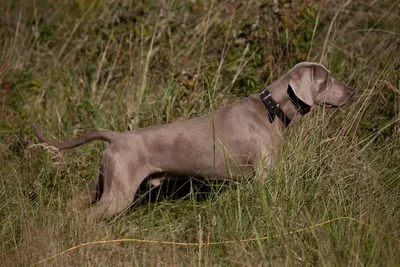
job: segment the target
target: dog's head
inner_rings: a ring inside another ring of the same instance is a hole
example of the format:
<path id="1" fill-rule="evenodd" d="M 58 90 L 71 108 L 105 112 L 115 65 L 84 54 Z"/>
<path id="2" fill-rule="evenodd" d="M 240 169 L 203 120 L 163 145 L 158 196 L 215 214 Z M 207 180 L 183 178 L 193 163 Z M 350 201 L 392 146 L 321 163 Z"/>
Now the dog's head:
<path id="1" fill-rule="evenodd" d="M 328 107 L 338 107 L 344 105 L 351 97 L 354 94 L 355 90 L 337 81 L 331 76 L 329 71 L 323 65 L 315 63 L 304 62 L 296 65 L 289 73 L 289 84 L 298 98 L 310 106 L 321 105 Z"/>

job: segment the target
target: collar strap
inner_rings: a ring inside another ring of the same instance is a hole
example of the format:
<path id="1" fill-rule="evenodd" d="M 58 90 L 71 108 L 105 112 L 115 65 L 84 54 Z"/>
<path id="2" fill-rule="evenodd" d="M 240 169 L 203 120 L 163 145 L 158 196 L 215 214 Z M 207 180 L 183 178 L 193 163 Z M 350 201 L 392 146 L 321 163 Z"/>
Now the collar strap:
<path id="1" fill-rule="evenodd" d="M 269 114 L 269 119 L 271 123 L 274 121 L 276 115 L 283 123 L 286 126 L 290 125 L 291 119 L 289 119 L 281 108 L 279 104 L 273 99 L 271 94 L 268 90 L 268 88 L 264 88 L 259 94 L 259 96 L 262 102 L 263 102 L 267 109 Z M 291 86 L 289 84 L 287 91 L 289 98 L 294 105 L 298 108 L 301 115 L 305 115 L 307 113 L 311 110 L 311 106 L 305 103 L 296 96 Z"/>
<path id="2" fill-rule="evenodd" d="M 295 93 L 294 92 L 293 88 L 289 85 L 287 91 L 287 92 L 292 103 L 299 108 L 299 111 L 301 115 L 305 115 L 306 114 L 311 110 L 311 106 L 310 106 L 297 97 Z"/>
<path id="3" fill-rule="evenodd" d="M 269 119 L 272 124 L 273 120 L 274 122 L 275 116 L 278 116 L 280 120 L 284 123 L 285 127 L 289 125 L 291 121 L 286 115 L 280 107 L 280 105 L 273 99 L 271 94 L 268 90 L 268 88 L 264 88 L 259 94 L 259 96 L 262 102 L 263 102 L 267 109 L 269 114 Z"/>

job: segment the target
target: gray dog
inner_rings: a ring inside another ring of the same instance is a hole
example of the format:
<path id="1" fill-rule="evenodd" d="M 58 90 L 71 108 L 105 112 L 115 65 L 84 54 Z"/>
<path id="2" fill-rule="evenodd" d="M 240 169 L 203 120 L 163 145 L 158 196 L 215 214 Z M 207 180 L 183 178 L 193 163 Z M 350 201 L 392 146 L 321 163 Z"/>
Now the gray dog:
<path id="1" fill-rule="evenodd" d="M 97 219 L 113 216 L 131 205 L 134 199 L 135 194 L 143 180 L 151 174 L 170 172 L 176 174 L 205 176 L 211 179 L 238 179 L 247 171 L 266 170 L 274 166 L 278 149 L 283 141 L 283 133 L 287 125 L 295 123 L 316 106 L 337 107 L 342 105 L 354 94 L 354 90 L 332 78 L 328 70 L 320 64 L 304 62 L 297 65 L 257 95 L 253 95 L 217 110 L 212 114 L 188 120 L 123 132 L 97 131 L 87 133 L 73 140 L 58 142 L 47 139 L 38 129 L 36 125 L 32 123 L 35 134 L 40 141 L 61 149 L 69 149 L 94 140 L 107 141 L 109 145 L 103 154 L 99 173 L 89 186 L 89 193 L 85 194 L 88 205 L 98 200 L 99 202 L 91 208 L 90 216 Z M 161 179 L 156 176 L 151 183 L 158 185 Z"/>

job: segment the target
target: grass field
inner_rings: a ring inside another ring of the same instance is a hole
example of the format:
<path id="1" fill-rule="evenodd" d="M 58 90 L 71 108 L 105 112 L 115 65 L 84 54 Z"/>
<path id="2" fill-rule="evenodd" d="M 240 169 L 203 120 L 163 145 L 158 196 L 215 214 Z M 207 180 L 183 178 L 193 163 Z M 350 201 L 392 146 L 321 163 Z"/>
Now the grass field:
<path id="1" fill-rule="evenodd" d="M 392 0 L 366 1 L 243 1 L 170 1 L 2 0 L 0 4 L 0 261 L 2 266 L 29 266 L 81 243 L 117 239 L 137 239 L 202 243 L 196 246 L 127 242 L 87 245 L 42 263 L 37 266 L 242 266 L 400 266 L 400 2 Z M 278 165 L 264 177 L 253 177 L 235 184 L 207 184 L 204 191 L 197 180 L 182 185 L 171 183 L 149 192 L 144 187 L 132 208 L 113 219 L 89 224 L 84 211 L 76 208 L 71 200 L 82 191 L 97 172 L 104 143 L 95 142 L 64 152 L 38 144 L 29 125 L 30 120 L 36 121 L 46 135 L 58 139 L 67 139 L 94 129 L 128 130 L 200 116 L 260 90 L 301 61 L 320 62 L 330 69 L 334 77 L 357 89 L 357 97 L 347 106 L 334 110 L 318 110 L 306 116 L 301 123 L 287 129 L 287 136 Z M 348 219 L 341 219 L 297 233 L 293 231 L 343 216 L 352 217 L 376 228 Z M 255 241 L 208 245 L 204 243 L 232 240 L 236 241 L 256 237 Z"/>

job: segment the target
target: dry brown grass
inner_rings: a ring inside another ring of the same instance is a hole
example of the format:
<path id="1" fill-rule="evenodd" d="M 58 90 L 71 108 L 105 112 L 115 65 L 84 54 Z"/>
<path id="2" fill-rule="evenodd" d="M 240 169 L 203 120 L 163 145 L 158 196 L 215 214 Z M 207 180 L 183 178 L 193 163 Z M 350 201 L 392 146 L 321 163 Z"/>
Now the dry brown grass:
<path id="1" fill-rule="evenodd" d="M 284 233 L 340 216 L 351 216 L 371 224 L 395 237 L 400 229 L 400 134 L 399 113 L 400 61 L 399 2 L 386 0 L 369 2 L 352 1 L 281 1 L 277 4 L 252 1 L 146 1 L 52 1 L 36 0 L 32 1 L 9 1 L 2 4 L 0 21 L 0 260 L 3 266 L 29 265 L 80 243 L 121 238 L 132 238 L 188 242 L 233 240 Z M 88 224 L 84 213 L 70 201 L 81 191 L 97 170 L 103 145 L 93 143 L 60 154 L 30 145 L 37 143 L 27 122 L 36 120 L 48 135 L 58 138 L 69 138 L 91 129 L 102 128 L 122 131 L 198 116 L 261 89 L 298 62 L 306 59 L 323 63 L 334 75 L 357 89 L 357 97 L 351 105 L 335 111 L 317 111 L 287 131 L 287 140 L 280 163 L 262 182 L 252 179 L 220 190 L 221 185 L 210 185 L 212 193 L 198 201 L 195 193 L 184 199 L 155 191 L 142 195 L 142 200 L 126 212 L 109 221 Z M 95 245 L 81 248 L 42 264 L 50 266 L 116 266 L 256 265 L 394 266 L 400 263 L 399 243 L 367 227 L 343 220 L 301 233 L 256 242 L 208 246 L 202 248 L 132 243 Z"/>

